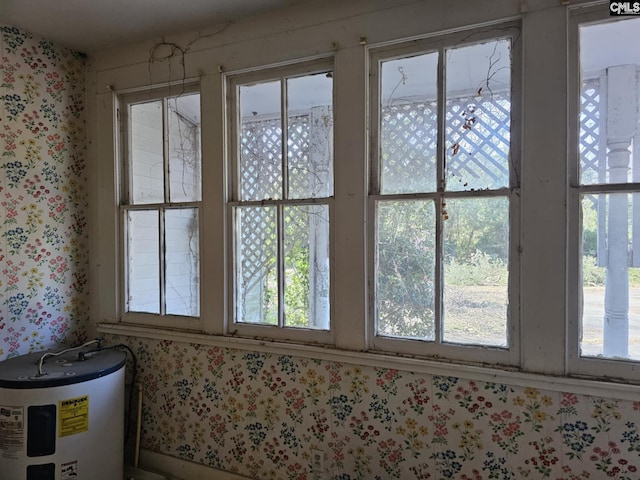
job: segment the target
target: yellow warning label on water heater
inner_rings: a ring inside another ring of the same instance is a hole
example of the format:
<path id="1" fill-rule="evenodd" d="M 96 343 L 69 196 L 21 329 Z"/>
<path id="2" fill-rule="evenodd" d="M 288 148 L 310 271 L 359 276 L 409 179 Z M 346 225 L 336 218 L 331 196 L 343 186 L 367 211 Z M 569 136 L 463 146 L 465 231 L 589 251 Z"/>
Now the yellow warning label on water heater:
<path id="1" fill-rule="evenodd" d="M 76 434 L 87 431 L 89 427 L 89 396 L 80 397 L 59 401 L 59 437 L 62 437 Z"/>

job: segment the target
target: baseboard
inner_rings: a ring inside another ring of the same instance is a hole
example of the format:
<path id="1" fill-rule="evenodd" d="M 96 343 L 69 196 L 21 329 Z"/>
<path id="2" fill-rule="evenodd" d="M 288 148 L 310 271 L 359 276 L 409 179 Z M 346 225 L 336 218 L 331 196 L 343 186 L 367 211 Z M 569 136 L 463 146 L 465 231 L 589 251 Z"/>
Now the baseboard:
<path id="1" fill-rule="evenodd" d="M 125 465 L 124 472 L 124 480 L 168 480 L 166 476 L 153 472 L 134 467 L 130 465 Z"/>
<path id="2" fill-rule="evenodd" d="M 144 449 L 140 449 L 140 467 L 160 472 L 170 478 L 177 480 L 246 480 L 251 478 L 216 469 L 203 465 Z"/>

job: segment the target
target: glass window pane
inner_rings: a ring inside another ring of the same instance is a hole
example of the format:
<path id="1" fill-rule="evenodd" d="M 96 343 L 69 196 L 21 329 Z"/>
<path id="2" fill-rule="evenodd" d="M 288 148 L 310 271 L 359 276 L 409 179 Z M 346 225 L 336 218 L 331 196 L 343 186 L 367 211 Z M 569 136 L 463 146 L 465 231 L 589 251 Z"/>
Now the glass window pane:
<path id="1" fill-rule="evenodd" d="M 293 78 L 287 80 L 288 136 L 287 140 L 288 158 L 288 197 L 293 199 L 327 197 L 333 193 L 333 86 L 332 74 L 326 72 Z"/>
<path id="2" fill-rule="evenodd" d="M 199 239 L 198 210 L 193 208 L 171 209 L 165 211 L 165 303 L 166 314 L 197 317 L 199 313 Z"/>
<path id="3" fill-rule="evenodd" d="M 377 294 L 377 334 L 385 336 L 406 337 L 433 340 L 435 336 L 434 320 L 435 298 L 434 294 L 435 282 L 435 207 L 433 201 L 384 201 L 377 204 L 377 276 L 376 280 Z"/>
<path id="4" fill-rule="evenodd" d="M 278 288 L 276 207 L 238 207 L 234 209 L 236 226 L 235 247 L 235 305 L 236 311 L 235 320 L 239 323 L 250 323 L 278 325 Z"/>
<path id="5" fill-rule="evenodd" d="M 401 193 L 430 192 L 435 191 L 437 186 L 436 157 L 437 147 L 437 75 L 438 53 L 429 53 L 423 55 L 386 61 L 381 64 L 380 143 L 380 172 L 381 192 L 386 194 Z"/>
<path id="6" fill-rule="evenodd" d="M 239 140 L 239 163 L 240 200 L 251 200 L 278 199 L 282 198 L 282 131 L 281 108 L 281 81 L 274 81 L 260 84 L 241 86 L 239 90 L 239 105 L 241 118 L 239 120 L 240 137 Z"/>
<path id="7" fill-rule="evenodd" d="M 580 169 L 580 180 L 582 184 L 593 184 L 606 183 L 607 174 L 606 167 L 606 161 L 601 161 L 601 142 L 606 140 L 600 134 L 602 130 L 601 121 L 601 87 L 599 78 L 593 79 L 584 79 L 582 84 L 580 122 L 579 141 Z"/>
<path id="8" fill-rule="evenodd" d="M 640 223 L 640 194 L 612 194 L 582 195 L 582 290 L 583 294 L 580 343 L 581 355 L 640 360 L 640 267 L 640 232 L 636 231 Z"/>
<path id="9" fill-rule="evenodd" d="M 447 342 L 493 346 L 507 346 L 509 226 L 509 203 L 506 197 L 449 199 L 446 204 L 446 219 L 444 223 L 444 245 L 443 340 Z"/>
<path id="10" fill-rule="evenodd" d="M 290 327 L 299 327 L 329 330 L 329 316 L 330 312 L 329 299 L 329 225 L 328 206 L 324 205 L 284 206 L 284 265 L 285 269 L 284 288 L 284 325 Z"/>
<path id="11" fill-rule="evenodd" d="M 200 94 L 194 94 L 169 98 L 167 115 L 168 133 L 169 184 L 170 202 L 188 202 L 201 201 L 201 166 L 200 143 Z"/>
<path id="12" fill-rule="evenodd" d="M 510 89 L 511 81 L 510 40 L 496 40 L 483 43 L 446 50 L 446 176 L 446 190 L 455 191 L 478 189 L 495 189 L 509 186 L 510 115 L 511 109 Z"/>
<path id="13" fill-rule="evenodd" d="M 640 30 L 640 18 L 630 18 L 620 21 L 580 26 L 580 58 L 582 85 L 579 146 L 580 160 L 580 180 L 582 184 L 595 184 L 640 182 L 640 133 L 638 113 L 640 106 L 640 49 L 637 37 Z"/>
<path id="14" fill-rule="evenodd" d="M 164 201 L 164 161 L 163 152 L 164 148 L 163 119 L 163 112 L 162 101 L 151 102 L 131 105 L 129 119 L 130 140 L 129 144 L 130 152 L 130 204 L 160 203 Z"/>
<path id="15" fill-rule="evenodd" d="M 159 212 L 155 211 L 127 211 L 126 225 L 127 237 L 128 299 L 127 297 L 128 311 L 160 314 L 160 276 L 159 237 Z"/>

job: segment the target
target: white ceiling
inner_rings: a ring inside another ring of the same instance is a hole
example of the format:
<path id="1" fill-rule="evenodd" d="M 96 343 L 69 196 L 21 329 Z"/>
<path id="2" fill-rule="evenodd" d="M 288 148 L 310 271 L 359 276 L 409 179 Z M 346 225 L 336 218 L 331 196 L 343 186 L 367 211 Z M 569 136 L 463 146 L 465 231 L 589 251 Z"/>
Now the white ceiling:
<path id="1" fill-rule="evenodd" d="M 87 53 L 101 49 L 124 45 L 137 41 L 156 38 L 166 35 L 209 27 L 297 4 L 309 3 L 316 0 L 0 0 L 0 23 L 17 27 L 78 51 Z"/>

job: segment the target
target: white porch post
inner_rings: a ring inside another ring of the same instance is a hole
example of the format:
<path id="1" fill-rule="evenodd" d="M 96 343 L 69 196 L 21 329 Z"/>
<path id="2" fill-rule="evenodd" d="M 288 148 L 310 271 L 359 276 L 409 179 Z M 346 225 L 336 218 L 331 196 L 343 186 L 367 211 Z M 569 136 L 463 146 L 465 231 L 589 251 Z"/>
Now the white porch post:
<path id="1" fill-rule="evenodd" d="M 309 237 L 310 287 L 309 311 L 312 326 L 324 329 L 329 328 L 330 311 L 329 284 L 329 253 L 326 248 L 329 243 L 329 224 L 326 218 L 320 218 L 316 215 L 311 215 L 309 219 Z M 323 197 L 324 193 L 319 194 L 318 190 L 326 190 L 326 186 L 331 182 L 331 174 L 333 170 L 333 122 L 332 111 L 328 106 L 312 107 L 310 115 L 309 153 L 311 166 L 309 174 L 313 193 Z"/>
<path id="2" fill-rule="evenodd" d="M 628 221 L 629 209 L 628 195 L 624 193 L 609 194 L 605 299 L 603 354 L 607 357 L 628 357 L 629 304 L 628 257 L 629 227 Z M 635 133 L 637 112 L 636 75 L 636 65 L 609 67 L 608 74 L 607 102 L 608 106 L 607 119 L 607 144 L 608 150 L 607 161 L 609 172 L 609 183 L 627 183 L 630 165 L 630 148 L 632 138 Z"/>

